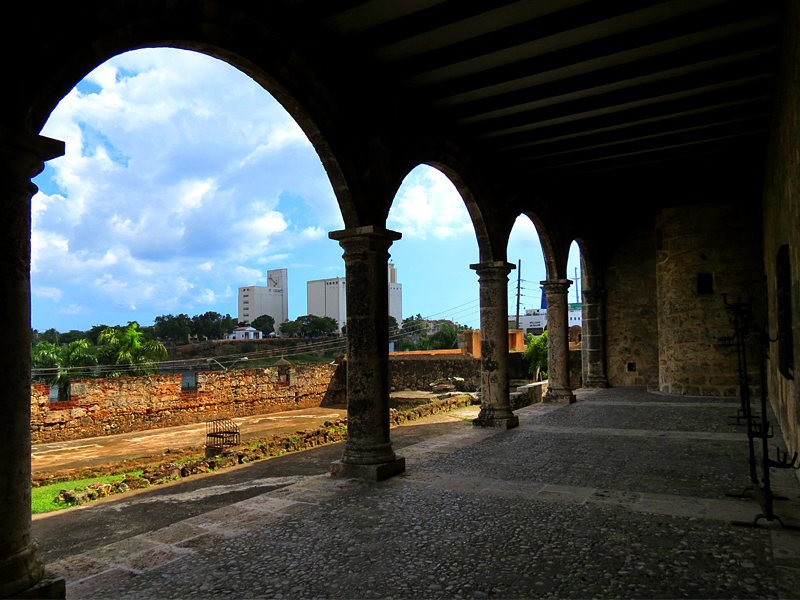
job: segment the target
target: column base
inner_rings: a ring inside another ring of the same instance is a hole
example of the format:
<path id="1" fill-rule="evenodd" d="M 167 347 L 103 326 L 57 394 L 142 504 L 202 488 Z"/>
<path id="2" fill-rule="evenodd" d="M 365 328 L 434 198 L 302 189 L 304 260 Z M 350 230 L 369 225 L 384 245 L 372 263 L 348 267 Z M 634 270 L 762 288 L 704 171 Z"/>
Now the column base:
<path id="1" fill-rule="evenodd" d="M 594 379 L 592 378 L 588 378 L 584 383 L 583 387 L 587 388 L 600 389 L 608 388 L 609 386 L 608 382 L 606 378 L 598 378 Z"/>
<path id="2" fill-rule="evenodd" d="M 576 403 L 576 398 L 571 390 L 557 390 L 550 387 L 542 400 L 543 403 L 567 404 Z"/>
<path id="3" fill-rule="evenodd" d="M 519 419 L 517 416 L 505 417 L 479 417 L 472 420 L 473 426 L 486 428 L 511 429 L 517 427 L 519 424 Z"/>
<path id="4" fill-rule="evenodd" d="M 337 477 L 355 479 L 372 482 L 382 481 L 405 471 L 405 457 L 397 457 L 390 462 L 375 464 L 360 464 L 346 463 L 339 460 L 331 463 L 330 473 L 332 477 Z"/>
<path id="5" fill-rule="evenodd" d="M 35 585 L 10 596 L 13 599 L 33 599 L 62 600 L 66 598 L 66 587 L 65 580 L 49 573 L 45 572 L 44 577 Z"/>

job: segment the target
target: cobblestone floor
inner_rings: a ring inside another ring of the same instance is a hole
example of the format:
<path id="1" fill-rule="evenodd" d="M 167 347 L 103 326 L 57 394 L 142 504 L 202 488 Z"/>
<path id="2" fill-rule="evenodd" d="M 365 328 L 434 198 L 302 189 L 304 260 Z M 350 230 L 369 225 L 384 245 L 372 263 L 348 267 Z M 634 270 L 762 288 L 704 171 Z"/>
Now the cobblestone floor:
<path id="1" fill-rule="evenodd" d="M 800 534 L 773 527 L 732 526 L 731 520 L 751 521 L 760 510 L 753 501 L 727 498 L 723 492 L 747 486 L 747 446 L 742 431 L 718 423 L 730 411 L 686 398 L 664 408 L 663 397 L 640 391 L 580 393 L 580 402 L 570 406 L 536 405 L 519 411 L 520 427 L 506 432 L 474 429 L 467 422 L 405 448 L 407 473 L 373 485 L 309 474 L 281 488 L 57 561 L 49 567 L 68 579 L 68 598 L 591 598 L 797 598 L 800 567 Z M 784 474 L 775 483 L 790 499 L 775 506 L 789 522 L 800 515 L 798 479 Z M 619 402 L 629 403 L 629 411 L 620 410 Z"/>

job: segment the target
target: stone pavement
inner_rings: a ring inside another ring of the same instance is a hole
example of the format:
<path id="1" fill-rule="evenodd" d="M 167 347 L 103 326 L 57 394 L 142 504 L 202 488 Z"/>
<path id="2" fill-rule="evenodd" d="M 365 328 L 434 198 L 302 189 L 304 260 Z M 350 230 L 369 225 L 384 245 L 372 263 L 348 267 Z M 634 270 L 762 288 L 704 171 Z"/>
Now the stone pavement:
<path id="1" fill-rule="evenodd" d="M 336 445 L 235 468 L 200 482 L 193 479 L 34 519 L 34 534 L 51 569 L 67 578 L 69 598 L 591 598 L 743 598 L 798 597 L 800 574 L 800 534 L 777 527 L 741 527 L 730 521 L 751 521 L 761 511 L 755 501 L 725 496 L 747 486 L 747 444 L 743 431 L 728 422 L 739 403 L 722 399 L 676 398 L 628 389 L 581 391 L 574 405 L 536 405 L 517 411 L 521 426 L 509 431 L 476 429 L 452 416 L 393 429 L 392 436 L 408 463 L 405 474 L 378 484 L 332 479 L 323 475 Z M 794 473 L 772 470 L 777 487 L 789 500 L 776 502 L 776 513 L 795 524 L 800 513 L 800 489 Z M 102 535 L 86 535 L 93 522 L 112 522 Z M 210 495 L 227 501 L 204 504 L 199 499 Z M 464 420 L 476 413 L 474 407 L 461 411 Z"/>

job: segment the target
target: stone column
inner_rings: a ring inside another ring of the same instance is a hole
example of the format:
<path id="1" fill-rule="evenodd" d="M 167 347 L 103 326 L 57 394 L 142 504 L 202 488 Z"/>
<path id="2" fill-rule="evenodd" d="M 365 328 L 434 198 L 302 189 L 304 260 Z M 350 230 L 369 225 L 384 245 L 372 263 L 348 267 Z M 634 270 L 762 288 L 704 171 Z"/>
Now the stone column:
<path id="1" fill-rule="evenodd" d="M 548 390 L 542 402 L 557 403 L 574 403 L 576 399 L 570 388 L 569 382 L 568 333 L 568 289 L 572 281 L 567 279 L 541 281 L 546 295 L 547 305 L 548 354 Z"/>
<path id="2" fill-rule="evenodd" d="M 394 241 L 400 239 L 402 234 L 373 226 L 367 226 L 342 230 L 329 233 L 330 238 L 338 241 L 343 249 L 346 269 L 347 360 L 348 439 L 345 444 L 342 460 L 332 463 L 331 475 L 379 482 L 405 470 L 405 458 L 395 456 L 390 439 L 389 408 L 388 259 L 388 249 Z"/>
<path id="3" fill-rule="evenodd" d="M 36 556 L 36 544 L 31 538 L 31 511 L 30 348 L 30 265 L 31 199 L 38 189 L 30 179 L 42 171 L 45 161 L 64 154 L 63 142 L 23 132 L 12 132 L 0 127 L 0 269 L 0 313 L 2 320 L 0 331 L 0 381 L 4 382 L 0 405 L 0 454 L 3 466 L 0 479 L 0 597 L 64 597 L 64 581 L 44 578 L 44 568 Z"/>
<path id="4" fill-rule="evenodd" d="M 582 354 L 585 359 L 584 378 L 583 386 L 587 388 L 608 388 L 608 382 L 606 370 L 605 341 L 605 290 L 597 288 L 583 291 L 582 319 L 583 323 L 582 344 Z"/>
<path id="5" fill-rule="evenodd" d="M 515 265 L 502 261 L 469 265 L 479 274 L 480 288 L 481 341 L 481 408 L 479 416 L 472 421 L 474 426 L 508 429 L 515 427 L 519 424 L 519 419 L 512 412 L 509 401 L 508 356 L 508 275 Z"/>

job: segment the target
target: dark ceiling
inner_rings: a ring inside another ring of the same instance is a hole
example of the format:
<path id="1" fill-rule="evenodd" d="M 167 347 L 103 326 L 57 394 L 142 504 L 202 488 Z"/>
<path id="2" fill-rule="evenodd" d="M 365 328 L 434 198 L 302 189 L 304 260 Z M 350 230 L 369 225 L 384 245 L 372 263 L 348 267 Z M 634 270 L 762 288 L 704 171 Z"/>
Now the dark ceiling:
<path id="1" fill-rule="evenodd" d="M 373 0 L 369 2 L 300 0 L 293 6 L 307 14 L 320 15 L 319 28 L 359 60 L 372 77 L 389 81 L 416 110 L 433 114 L 475 148 L 524 174 L 552 180 L 674 161 L 725 160 L 757 155 L 763 163 L 770 118 L 780 30 L 780 3 L 771 1 L 675 0 L 668 2 L 608 0 L 537 0 L 474 2 L 459 0 Z"/>

